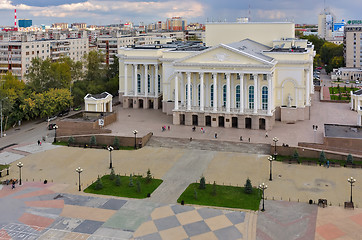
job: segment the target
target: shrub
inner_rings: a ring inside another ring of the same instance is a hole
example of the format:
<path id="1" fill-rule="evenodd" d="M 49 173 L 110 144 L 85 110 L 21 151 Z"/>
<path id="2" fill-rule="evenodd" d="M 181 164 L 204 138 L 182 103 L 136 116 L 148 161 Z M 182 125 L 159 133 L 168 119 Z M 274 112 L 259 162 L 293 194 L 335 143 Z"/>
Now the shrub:
<path id="1" fill-rule="evenodd" d="M 112 167 L 111 172 L 109 176 L 109 179 L 113 181 L 115 178 L 115 173 L 113 168 Z"/>
<path id="2" fill-rule="evenodd" d="M 197 200 L 197 192 L 195 188 L 194 191 L 194 199 Z"/>
<path id="3" fill-rule="evenodd" d="M 200 189 L 205 189 L 206 187 L 205 179 L 203 175 L 200 180 L 199 190 Z"/>
<path id="4" fill-rule="evenodd" d="M 90 141 L 90 145 L 96 145 L 96 138 L 93 134 L 93 136 L 91 136 Z"/>
<path id="5" fill-rule="evenodd" d="M 118 138 L 116 137 L 115 136 L 113 143 L 114 148 L 115 150 L 119 150 L 120 146 L 120 143 Z"/>
<path id="6" fill-rule="evenodd" d="M 152 176 L 150 170 L 151 169 L 148 169 L 146 177 L 146 182 L 149 183 L 152 181 Z"/>
<path id="7" fill-rule="evenodd" d="M 353 164 L 353 157 L 350 153 L 347 157 L 347 159 L 346 163 L 350 165 Z"/>
<path id="8" fill-rule="evenodd" d="M 116 175 L 115 181 L 115 185 L 118 186 L 122 185 L 121 184 L 121 180 L 120 175 Z"/>
<path id="9" fill-rule="evenodd" d="M 214 197 L 216 194 L 216 182 L 214 181 L 212 189 L 212 193 L 211 193 Z"/>
<path id="10" fill-rule="evenodd" d="M 102 181 L 99 176 L 98 176 L 95 186 L 95 190 L 99 190 L 103 189 L 103 185 Z"/>
<path id="11" fill-rule="evenodd" d="M 141 184 L 139 180 L 137 180 L 136 184 L 137 188 L 137 192 L 140 193 L 141 191 Z"/>
<path id="12" fill-rule="evenodd" d="M 245 193 L 250 194 L 251 194 L 253 190 L 251 182 L 249 178 L 247 178 L 246 183 L 244 186 L 245 187 L 244 189 Z"/>
<path id="13" fill-rule="evenodd" d="M 323 150 L 320 154 L 319 161 L 320 165 L 325 163 L 327 160 L 324 152 Z"/>
<path id="14" fill-rule="evenodd" d="M 75 141 L 75 139 L 71 136 L 68 140 L 68 144 L 73 144 Z"/>
<path id="15" fill-rule="evenodd" d="M 296 149 L 293 155 L 293 159 L 297 161 L 298 161 L 299 164 L 299 155 L 297 150 Z"/>
<path id="16" fill-rule="evenodd" d="M 134 186 L 132 174 L 130 174 L 129 181 L 129 187 L 133 187 Z"/>

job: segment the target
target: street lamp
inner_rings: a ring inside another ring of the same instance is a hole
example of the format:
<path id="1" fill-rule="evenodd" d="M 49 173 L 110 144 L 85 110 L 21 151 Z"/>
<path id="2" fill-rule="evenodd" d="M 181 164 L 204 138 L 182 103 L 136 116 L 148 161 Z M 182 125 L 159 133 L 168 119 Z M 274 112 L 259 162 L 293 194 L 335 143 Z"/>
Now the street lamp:
<path id="1" fill-rule="evenodd" d="M 1 121 L 0 126 L 1 124 L 0 128 L 1 128 L 0 134 L 0 138 L 4 137 L 3 136 L 3 118 L 2 114 L 3 106 L 3 100 L 7 99 L 9 97 L 6 97 L 0 100 L 0 120 L 1 118 L 0 123 Z"/>
<path id="2" fill-rule="evenodd" d="M 134 149 L 137 149 L 136 137 L 138 132 L 137 130 L 134 130 L 133 133 L 135 137 L 134 140 L 135 140 L 134 145 Z"/>
<path id="3" fill-rule="evenodd" d="M 83 168 L 82 170 L 79 166 L 76 170 L 77 173 L 78 171 L 79 177 L 79 191 L 81 191 L 81 186 L 80 179 L 80 175 L 83 170 Z"/>
<path id="4" fill-rule="evenodd" d="M 21 162 L 20 161 L 17 165 L 19 168 L 19 176 L 20 174 L 19 179 L 19 185 L 22 185 L 21 172 L 21 168 L 23 167 L 23 163 Z"/>
<path id="5" fill-rule="evenodd" d="M 107 146 L 109 147 L 107 148 L 110 154 L 110 167 L 108 168 L 112 169 L 112 157 L 111 152 L 115 149 L 111 146 Z"/>
<path id="6" fill-rule="evenodd" d="M 272 163 L 274 159 L 273 156 L 268 156 L 268 160 L 270 163 L 270 176 L 269 181 L 272 181 Z"/>
<path id="7" fill-rule="evenodd" d="M 313 126 L 314 136 L 314 142 L 316 142 L 316 134 L 318 127 L 317 125 L 313 125 L 312 128 Z"/>
<path id="8" fill-rule="evenodd" d="M 275 137 L 273 138 L 274 146 L 274 160 L 278 159 L 277 158 L 277 152 L 276 145 L 279 140 L 277 137 Z"/>
<path id="9" fill-rule="evenodd" d="M 55 144 L 56 142 L 56 131 L 58 128 L 57 124 L 56 126 L 55 124 L 53 127 L 55 131 L 54 142 Z"/>
<path id="10" fill-rule="evenodd" d="M 262 210 L 260 211 L 265 211 L 264 204 L 264 199 L 265 199 L 264 195 L 265 197 L 264 192 L 266 188 L 267 190 L 267 185 L 266 185 L 263 183 L 259 185 L 259 189 L 263 190 L 262 191 L 262 201 L 263 199 Z"/>
<path id="11" fill-rule="evenodd" d="M 351 191 L 350 200 L 351 204 L 353 202 L 352 199 L 352 191 L 353 183 L 357 182 L 356 181 L 356 178 L 355 180 L 352 176 L 351 178 L 348 178 L 348 182 L 349 182 L 351 186 Z"/>

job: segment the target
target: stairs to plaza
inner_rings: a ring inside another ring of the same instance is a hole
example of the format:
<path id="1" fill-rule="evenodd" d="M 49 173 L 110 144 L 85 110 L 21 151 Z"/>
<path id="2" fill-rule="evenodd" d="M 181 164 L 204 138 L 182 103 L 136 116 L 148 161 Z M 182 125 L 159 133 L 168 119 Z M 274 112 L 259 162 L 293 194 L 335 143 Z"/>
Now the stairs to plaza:
<path id="1" fill-rule="evenodd" d="M 228 152 L 235 152 L 255 154 L 261 154 L 270 155 L 270 144 L 256 143 L 234 142 L 229 141 L 213 140 L 209 140 L 191 139 L 193 140 L 182 138 L 176 138 L 158 137 L 152 136 L 148 143 L 145 145 L 152 147 L 178 148 L 192 149 L 203 150 L 217 151 Z"/>

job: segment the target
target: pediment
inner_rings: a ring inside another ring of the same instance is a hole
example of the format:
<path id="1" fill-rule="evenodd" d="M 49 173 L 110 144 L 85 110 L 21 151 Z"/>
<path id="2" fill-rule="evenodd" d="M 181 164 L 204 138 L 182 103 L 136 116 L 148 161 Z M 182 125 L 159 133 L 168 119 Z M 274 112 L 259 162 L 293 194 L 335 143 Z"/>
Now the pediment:
<path id="1" fill-rule="evenodd" d="M 219 46 L 209 49 L 203 51 L 190 56 L 180 60 L 176 63 L 183 64 L 211 64 L 216 65 L 214 64 L 219 64 L 226 65 L 224 64 L 237 65 L 260 65 L 271 64 L 271 62 L 241 51 L 224 45 L 219 45 Z"/>

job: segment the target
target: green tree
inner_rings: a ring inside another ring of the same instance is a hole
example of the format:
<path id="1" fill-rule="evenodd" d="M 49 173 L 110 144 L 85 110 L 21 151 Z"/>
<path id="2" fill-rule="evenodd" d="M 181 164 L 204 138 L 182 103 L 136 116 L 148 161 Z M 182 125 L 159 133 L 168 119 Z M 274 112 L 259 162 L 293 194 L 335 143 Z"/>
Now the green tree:
<path id="1" fill-rule="evenodd" d="M 102 181 L 99 176 L 98 176 L 95 186 L 95 190 L 99 190 L 103 189 L 103 185 Z"/>
<path id="2" fill-rule="evenodd" d="M 114 180 L 116 176 L 115 175 L 114 169 L 112 167 L 109 177 L 109 178 L 112 182 Z"/>
<path id="3" fill-rule="evenodd" d="M 293 155 L 293 159 L 297 161 L 298 163 L 299 161 L 299 155 L 297 150 L 295 150 Z"/>
<path id="4" fill-rule="evenodd" d="M 138 194 L 139 193 L 141 192 L 141 184 L 139 180 L 137 180 L 136 185 Z"/>
<path id="5" fill-rule="evenodd" d="M 353 163 L 353 157 L 350 153 L 347 157 L 347 159 L 346 163 L 350 165 L 354 164 Z"/>
<path id="6" fill-rule="evenodd" d="M 120 143 L 118 138 L 116 137 L 115 137 L 113 142 L 113 146 L 115 150 L 119 150 L 120 146 Z"/>
<path id="7" fill-rule="evenodd" d="M 129 187 L 133 187 L 134 186 L 132 174 L 130 174 L 129 181 Z"/>
<path id="8" fill-rule="evenodd" d="M 197 192 L 195 188 L 194 191 L 194 199 L 197 200 Z"/>
<path id="9" fill-rule="evenodd" d="M 146 182 L 149 183 L 152 181 L 152 177 L 150 169 L 148 169 L 146 177 Z"/>
<path id="10" fill-rule="evenodd" d="M 200 189 L 205 189 L 206 187 L 205 177 L 203 175 L 200 180 L 199 190 Z"/>
<path id="11" fill-rule="evenodd" d="M 74 137 L 70 136 L 72 137 L 69 137 L 68 142 L 69 145 L 74 143 L 75 141 Z"/>
<path id="12" fill-rule="evenodd" d="M 251 194 L 253 192 L 252 183 L 251 185 L 251 181 L 248 177 L 244 186 L 244 192 L 248 194 Z"/>
<path id="13" fill-rule="evenodd" d="M 116 177 L 115 182 L 116 186 L 120 186 L 121 184 L 121 179 L 120 175 L 117 174 Z"/>
<path id="14" fill-rule="evenodd" d="M 306 39 L 311 42 L 313 43 L 314 47 L 315 50 L 318 55 L 320 52 L 321 47 L 323 46 L 326 41 L 323 39 L 315 35 L 310 35 L 308 36 L 304 36 L 300 38 L 302 39 Z"/>
<path id="15" fill-rule="evenodd" d="M 105 78 L 107 69 L 105 69 L 104 65 L 101 63 L 103 63 L 105 59 L 103 54 L 99 51 L 90 51 L 89 53 L 84 56 L 86 67 L 85 78 L 83 79 L 89 82 L 102 82 Z"/>
<path id="16" fill-rule="evenodd" d="M 91 135 L 90 142 L 91 147 L 92 145 L 96 145 L 97 143 L 96 142 L 96 138 L 94 135 L 92 137 Z"/>
<path id="17" fill-rule="evenodd" d="M 325 164 L 327 160 L 327 159 L 323 150 L 322 150 L 321 154 L 320 152 L 319 161 L 320 165 L 323 164 Z"/>
<path id="18" fill-rule="evenodd" d="M 211 192 L 212 196 L 215 196 L 217 194 L 216 189 L 216 182 L 214 181 L 212 189 L 212 194 Z"/>

